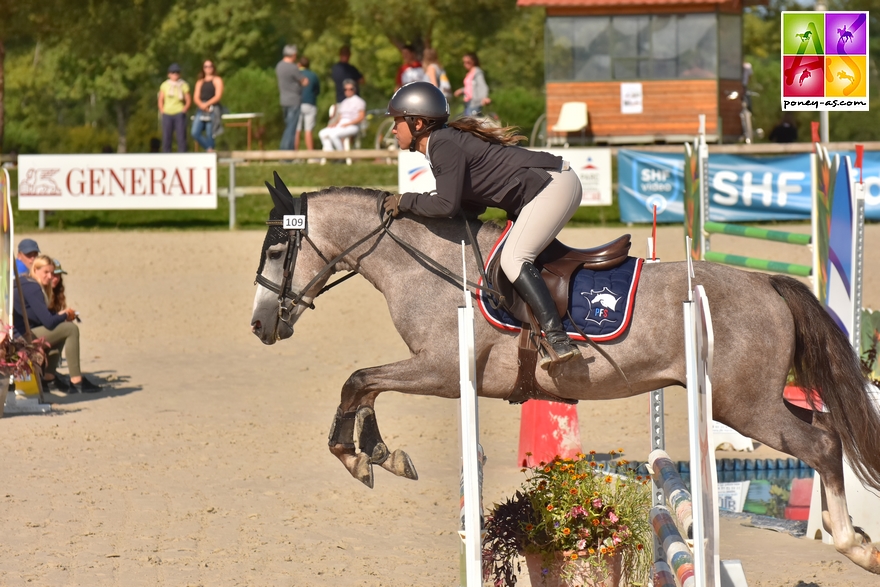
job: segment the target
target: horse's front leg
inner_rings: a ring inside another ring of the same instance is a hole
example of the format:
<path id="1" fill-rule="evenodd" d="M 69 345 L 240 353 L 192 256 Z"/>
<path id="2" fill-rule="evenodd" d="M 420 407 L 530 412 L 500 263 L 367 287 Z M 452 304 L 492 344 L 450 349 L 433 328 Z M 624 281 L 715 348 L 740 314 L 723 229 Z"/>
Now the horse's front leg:
<path id="1" fill-rule="evenodd" d="M 382 392 L 392 390 L 404 393 L 453 397 L 458 393 L 456 384 L 457 371 L 435 365 L 427 365 L 428 361 L 417 356 L 410 359 L 388 365 L 360 370 L 352 374 L 343 386 L 340 405 L 331 428 L 329 443 L 330 450 L 354 477 L 369 487 L 373 487 L 373 465 L 377 464 L 396 475 L 415 480 L 418 476 L 410 457 L 400 449 L 390 451 L 381 436 L 374 409 L 375 398 Z"/>

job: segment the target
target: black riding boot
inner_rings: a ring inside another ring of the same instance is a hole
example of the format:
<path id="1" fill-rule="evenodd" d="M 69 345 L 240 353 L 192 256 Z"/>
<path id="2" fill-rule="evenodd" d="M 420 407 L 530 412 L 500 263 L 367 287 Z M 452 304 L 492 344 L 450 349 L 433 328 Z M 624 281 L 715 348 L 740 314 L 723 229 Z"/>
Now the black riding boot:
<path id="1" fill-rule="evenodd" d="M 576 355 L 580 355 L 580 351 L 571 341 L 564 329 L 558 311 L 550 293 L 538 269 L 532 263 L 526 262 L 522 265 L 519 277 L 512 283 L 517 292 L 530 307 L 541 328 L 545 333 L 547 341 L 558 357 L 556 358 L 546 355 L 541 358 L 540 367 L 546 370 L 553 364 L 563 363 Z"/>

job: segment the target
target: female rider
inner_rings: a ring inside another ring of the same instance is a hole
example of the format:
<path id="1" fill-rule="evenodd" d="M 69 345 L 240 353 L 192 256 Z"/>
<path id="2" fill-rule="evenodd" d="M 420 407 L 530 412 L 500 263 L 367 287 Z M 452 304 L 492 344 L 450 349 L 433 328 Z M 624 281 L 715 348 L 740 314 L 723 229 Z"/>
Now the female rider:
<path id="1" fill-rule="evenodd" d="M 514 127 L 499 128 L 486 125 L 481 119 L 466 117 L 448 122 L 449 106 L 442 92 L 429 82 L 414 82 L 399 89 L 391 99 L 386 114 L 394 117 L 394 131 L 401 149 L 422 152 L 431 166 L 437 188 L 432 193 L 408 193 L 388 196 L 384 202 L 385 210 L 395 216 L 402 210 L 429 217 L 453 217 L 463 206 L 472 208 L 489 206 L 505 210 L 514 221 L 500 258 L 501 268 L 516 290 L 533 311 L 553 352 L 541 359 L 540 366 L 545 369 L 581 354 L 563 328 L 561 319 L 543 278 L 533 263 L 538 254 L 555 238 L 580 205 L 583 190 L 578 176 L 560 157 L 515 146 L 521 138 Z"/>

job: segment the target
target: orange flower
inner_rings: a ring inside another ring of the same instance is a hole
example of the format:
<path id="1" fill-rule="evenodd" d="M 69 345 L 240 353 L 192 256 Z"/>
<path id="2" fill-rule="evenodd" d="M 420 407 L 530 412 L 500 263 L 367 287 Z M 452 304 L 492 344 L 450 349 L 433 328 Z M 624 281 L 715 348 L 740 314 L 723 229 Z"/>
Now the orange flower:
<path id="1" fill-rule="evenodd" d="M 596 468 L 597 467 L 597 463 L 595 461 L 591 461 L 590 463 L 590 467 L 592 468 Z"/>
<path id="2" fill-rule="evenodd" d="M 576 488 L 573 488 L 568 492 L 572 495 L 577 495 L 578 491 Z"/>
<path id="3" fill-rule="evenodd" d="M 584 459 L 586 455 L 583 453 L 579 453 L 581 452 L 577 453 L 577 458 L 580 459 Z"/>
<path id="4" fill-rule="evenodd" d="M 525 455 L 528 456 L 532 456 L 532 453 L 530 452 L 526 452 Z"/>
<path id="5" fill-rule="evenodd" d="M 535 527 L 531 524 L 527 524 L 525 527 L 526 531 L 529 532 L 533 530 L 534 528 Z"/>
<path id="6" fill-rule="evenodd" d="M 623 448 L 619 448 L 617 452 L 621 454 L 625 453 Z"/>
<path id="7" fill-rule="evenodd" d="M 589 453 L 591 455 L 595 455 L 596 453 L 596 451 L 594 450 L 590 450 Z"/>
<path id="8" fill-rule="evenodd" d="M 591 548 L 590 548 L 588 552 L 589 552 L 590 556 L 591 555 L 595 554 L 595 549 Z"/>
<path id="9" fill-rule="evenodd" d="M 563 534 L 567 536 L 568 535 L 572 532 L 571 531 L 569 528 L 564 528 L 562 532 L 563 532 Z"/>
<path id="10" fill-rule="evenodd" d="M 599 520 L 594 518 L 591 522 L 592 525 L 595 526 L 599 526 L 600 522 Z"/>
<path id="11" fill-rule="evenodd" d="M 544 468 L 544 472 L 550 472 L 551 470 L 551 468 L 549 466 Z"/>
<path id="12" fill-rule="evenodd" d="M 613 477 L 609 475 L 607 477 L 606 475 L 605 482 L 608 483 L 612 483 L 613 479 Z"/>
<path id="13" fill-rule="evenodd" d="M 608 550 L 606 547 L 602 547 L 600 550 L 600 553 L 604 555 L 605 554 L 607 554 Z"/>
<path id="14" fill-rule="evenodd" d="M 549 504 L 546 506 L 546 510 L 548 511 L 552 511 L 554 508 L 553 504 Z"/>
<path id="15" fill-rule="evenodd" d="M 578 554 L 576 553 L 572 553 L 570 557 L 572 561 L 573 560 L 577 560 L 578 558 Z"/>
<path id="16" fill-rule="evenodd" d="M 641 544 L 637 544 L 637 550 L 641 551 L 645 547 Z"/>

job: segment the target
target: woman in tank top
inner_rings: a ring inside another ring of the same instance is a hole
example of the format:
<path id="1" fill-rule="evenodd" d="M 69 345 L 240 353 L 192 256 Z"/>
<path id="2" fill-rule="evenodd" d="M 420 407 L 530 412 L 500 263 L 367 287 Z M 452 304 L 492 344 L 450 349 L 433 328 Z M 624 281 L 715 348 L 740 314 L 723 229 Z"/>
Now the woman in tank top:
<path id="1" fill-rule="evenodd" d="M 221 101 L 224 87 L 222 79 L 215 73 L 213 60 L 206 60 L 196 82 L 194 90 L 194 100 L 198 109 L 195 116 L 191 133 L 200 146 L 208 152 L 213 152 L 215 145 L 213 135 L 212 113 L 213 107 Z"/>

